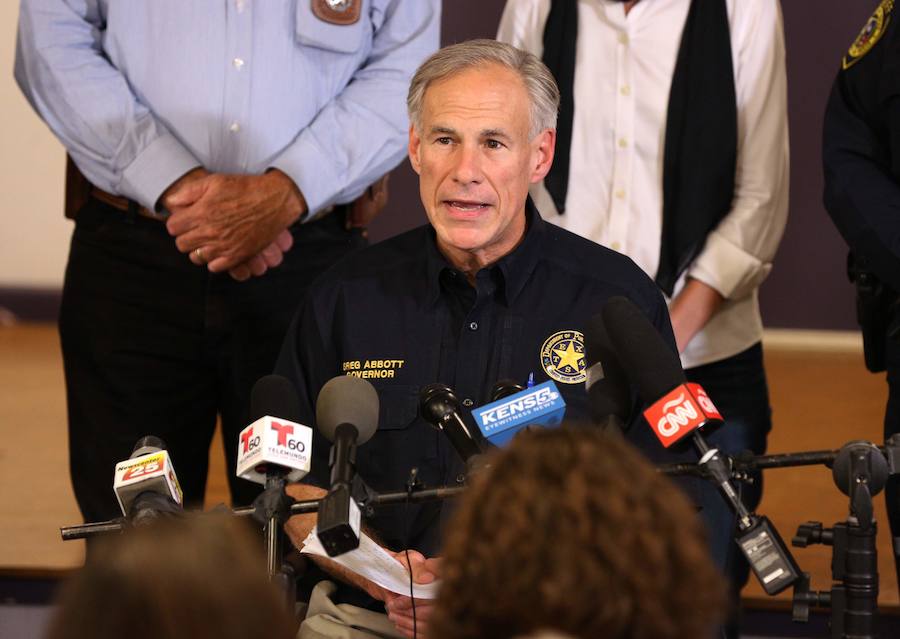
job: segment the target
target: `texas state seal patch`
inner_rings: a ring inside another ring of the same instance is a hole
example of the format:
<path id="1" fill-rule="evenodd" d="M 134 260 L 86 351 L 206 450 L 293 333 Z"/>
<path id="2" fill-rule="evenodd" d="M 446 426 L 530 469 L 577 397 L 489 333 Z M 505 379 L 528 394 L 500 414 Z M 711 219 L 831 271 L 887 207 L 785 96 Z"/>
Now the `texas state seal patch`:
<path id="1" fill-rule="evenodd" d="M 866 55 L 882 37 L 890 22 L 895 0 L 883 0 L 866 23 L 842 60 L 842 67 L 845 71 Z"/>
<path id="2" fill-rule="evenodd" d="M 584 383 L 586 376 L 584 337 L 581 332 L 574 330 L 564 330 L 555 333 L 546 339 L 541 348 L 540 353 L 542 367 L 551 378 L 561 383 L 572 384 Z"/>

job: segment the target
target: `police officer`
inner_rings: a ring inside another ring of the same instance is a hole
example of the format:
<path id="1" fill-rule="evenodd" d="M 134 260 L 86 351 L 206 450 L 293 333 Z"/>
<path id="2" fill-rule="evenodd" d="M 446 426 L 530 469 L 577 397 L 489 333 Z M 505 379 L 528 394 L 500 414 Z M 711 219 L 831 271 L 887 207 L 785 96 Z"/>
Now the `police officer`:
<path id="1" fill-rule="evenodd" d="M 885 438 L 900 431 L 900 319 L 897 293 L 900 289 L 900 33 L 894 0 L 882 0 L 844 57 L 830 97 L 825 117 L 823 151 L 825 182 L 824 205 L 850 248 L 849 272 L 857 287 L 857 311 L 863 334 L 866 366 L 873 372 L 887 371 L 889 393 L 884 425 Z M 886 487 L 886 502 L 900 579 L 900 482 L 892 476 Z"/>
<path id="2" fill-rule="evenodd" d="M 401 491 L 413 467 L 424 484 L 434 486 L 457 483 L 463 464 L 442 435 L 417 416 L 418 389 L 436 380 L 454 387 L 466 407 L 487 403 L 492 386 L 500 379 L 555 381 L 566 401 L 568 418 L 587 417 L 583 328 L 609 297 L 625 294 L 635 302 L 675 348 L 665 303 L 658 288 L 630 259 L 543 221 L 528 199 L 528 186 L 544 177 L 553 159 L 559 92 L 547 68 L 535 56 L 494 40 L 476 40 L 444 48 L 423 64 L 413 77 L 407 101 L 410 118 L 409 158 L 420 179 L 420 195 L 430 223 L 358 253 L 340 263 L 314 284 L 284 344 L 277 369 L 296 384 L 308 423 L 314 423 L 314 405 L 320 387 L 334 375 L 352 374 L 367 378 L 377 388 L 381 403 L 379 430 L 357 453 L 358 474 L 376 491 Z M 441 503 L 379 509 L 369 523 L 376 537 L 394 552 L 410 549 L 413 577 L 429 580 L 437 576 Z M 331 566 L 327 569 L 384 603 L 398 631 L 412 634 L 411 601 Z M 327 487 L 328 441 L 314 440 L 312 470 L 305 481 Z M 649 428 L 633 428 L 629 436 L 650 453 L 664 453 Z M 287 531 L 299 545 L 315 522 L 313 515 L 290 519 Z M 296 486 L 289 489 L 296 498 L 321 496 L 321 487 Z M 420 633 L 431 607 L 424 601 L 416 603 Z"/>

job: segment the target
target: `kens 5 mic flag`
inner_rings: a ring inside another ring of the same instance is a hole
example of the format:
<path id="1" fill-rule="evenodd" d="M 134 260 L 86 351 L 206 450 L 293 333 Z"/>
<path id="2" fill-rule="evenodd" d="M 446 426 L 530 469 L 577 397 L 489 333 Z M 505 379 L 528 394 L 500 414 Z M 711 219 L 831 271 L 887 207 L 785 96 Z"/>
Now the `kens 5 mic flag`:
<path id="1" fill-rule="evenodd" d="M 664 447 L 670 447 L 683 439 L 696 429 L 701 429 L 708 424 L 721 424 L 723 419 L 704 389 L 699 384 L 688 382 L 677 386 L 647 408 L 643 414 L 648 423 Z"/>
<path id="2" fill-rule="evenodd" d="M 497 446 L 503 446 L 520 430 L 528 426 L 552 427 L 560 424 L 565 414 L 565 402 L 553 381 L 547 381 L 471 411 L 476 423 L 483 436 L 491 443 Z"/>

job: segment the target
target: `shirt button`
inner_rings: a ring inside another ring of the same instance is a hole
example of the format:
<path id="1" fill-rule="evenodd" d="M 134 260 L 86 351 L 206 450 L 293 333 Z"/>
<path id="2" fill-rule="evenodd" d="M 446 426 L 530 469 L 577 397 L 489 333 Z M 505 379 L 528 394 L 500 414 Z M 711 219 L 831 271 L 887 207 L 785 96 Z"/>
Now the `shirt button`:
<path id="1" fill-rule="evenodd" d="M 624 138 L 620 138 L 618 141 L 618 146 L 621 148 L 625 148 L 629 145 L 628 144 L 627 140 Z"/>
<path id="2" fill-rule="evenodd" d="M 240 127 L 239 123 L 235 122 L 232 122 L 229 126 L 229 131 L 236 133 L 240 131 Z"/>
<path id="3" fill-rule="evenodd" d="M 620 32 L 618 35 L 618 42 L 624 45 L 627 45 L 629 41 L 628 35 L 624 32 Z"/>
<path id="4" fill-rule="evenodd" d="M 473 400 L 469 398 L 465 398 L 464 400 L 463 398 L 462 404 L 466 407 L 470 407 L 474 405 L 474 404 Z"/>
<path id="5" fill-rule="evenodd" d="M 243 66 L 244 64 L 244 60 L 240 58 L 237 57 L 233 59 L 232 63 L 234 67 L 236 70 L 240 70 Z"/>
<path id="6" fill-rule="evenodd" d="M 610 246 L 614 251 L 619 251 L 621 247 L 621 245 L 619 241 L 613 241 Z"/>
<path id="7" fill-rule="evenodd" d="M 469 325 L 469 329 L 472 331 L 476 331 L 478 328 L 478 323 L 476 322 L 471 322 Z"/>
<path id="8" fill-rule="evenodd" d="M 615 191 L 615 197 L 619 199 L 624 199 L 625 195 L 625 191 L 623 189 L 619 189 Z"/>
<path id="9" fill-rule="evenodd" d="M 631 92 L 631 89 L 629 85 L 622 85 L 620 89 L 620 91 L 621 95 L 625 96 L 629 96 Z"/>

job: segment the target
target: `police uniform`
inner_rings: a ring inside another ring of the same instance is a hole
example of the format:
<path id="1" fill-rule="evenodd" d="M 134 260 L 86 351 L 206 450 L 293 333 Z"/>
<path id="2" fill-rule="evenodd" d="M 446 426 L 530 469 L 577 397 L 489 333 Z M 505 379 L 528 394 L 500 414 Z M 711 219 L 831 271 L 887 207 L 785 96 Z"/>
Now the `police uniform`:
<path id="1" fill-rule="evenodd" d="M 453 387 L 466 407 L 487 404 L 493 384 L 504 377 L 524 383 L 533 374 L 535 383 L 553 379 L 565 400 L 568 419 L 587 419 L 583 330 L 609 297 L 626 295 L 642 310 L 676 350 L 663 296 L 651 280 L 628 258 L 543 221 L 529 201 L 526 234 L 515 250 L 476 274 L 475 287 L 439 253 L 431 225 L 423 226 L 354 254 L 337 265 L 314 284 L 287 337 L 279 359 L 278 372 L 293 380 L 299 392 L 305 423 L 314 423 L 315 401 L 322 385 L 335 375 L 357 375 L 371 382 L 378 391 L 381 408 L 378 430 L 371 440 L 358 448 L 358 474 L 376 491 L 402 491 L 411 468 L 418 468 L 418 478 L 427 486 L 453 485 L 462 480 L 463 464 L 443 435 L 418 416 L 418 391 L 424 385 L 440 381 Z M 439 554 L 439 533 L 442 505 L 435 503 L 381 508 L 368 523 L 385 545 L 393 549 L 413 548 L 430 557 Z M 304 481 L 327 487 L 329 443 L 317 433 L 314 440 L 312 470 Z M 645 424 L 636 424 L 627 435 L 652 458 L 672 459 Z"/>
<path id="2" fill-rule="evenodd" d="M 825 182 L 825 206 L 851 250 L 851 272 L 858 285 L 858 307 L 865 342 L 867 366 L 873 371 L 887 370 L 889 393 L 884 426 L 885 438 L 900 431 L 900 345 L 897 333 L 897 293 L 900 289 L 900 33 L 894 0 L 882 0 L 844 57 L 830 97 L 825 117 L 823 151 Z M 900 549 L 900 481 L 892 476 L 886 488 L 886 499 L 896 558 Z"/>

